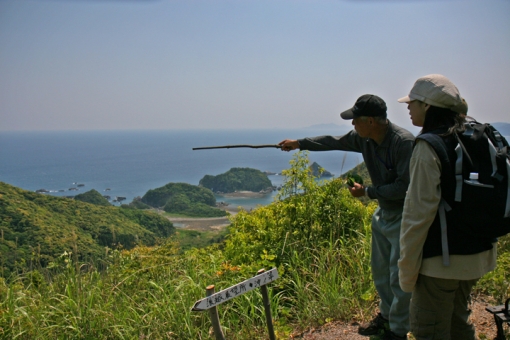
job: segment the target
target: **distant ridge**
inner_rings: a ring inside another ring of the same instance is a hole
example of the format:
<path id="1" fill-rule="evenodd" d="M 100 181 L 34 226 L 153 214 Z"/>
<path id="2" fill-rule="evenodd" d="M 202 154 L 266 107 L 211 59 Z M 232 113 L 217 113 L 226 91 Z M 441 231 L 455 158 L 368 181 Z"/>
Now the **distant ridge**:
<path id="1" fill-rule="evenodd" d="M 502 135 L 506 136 L 510 136 L 510 123 L 501 122 L 498 122 L 490 124 L 495 127 Z"/>
<path id="2" fill-rule="evenodd" d="M 306 127 L 306 129 L 341 129 L 346 127 L 337 124 L 331 123 L 327 123 L 329 124 L 318 124 Z"/>

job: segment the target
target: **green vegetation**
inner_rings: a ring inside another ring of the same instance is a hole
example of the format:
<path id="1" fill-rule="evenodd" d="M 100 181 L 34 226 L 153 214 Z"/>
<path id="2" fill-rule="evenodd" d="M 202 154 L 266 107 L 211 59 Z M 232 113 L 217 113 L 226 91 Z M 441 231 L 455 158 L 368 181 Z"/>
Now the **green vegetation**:
<path id="1" fill-rule="evenodd" d="M 27 265 L 28 268 L 45 267 L 65 252 L 73 251 L 76 260 L 96 262 L 104 257 L 106 247 L 112 248 L 121 246 L 127 250 L 139 244 L 154 245 L 158 238 L 167 237 L 173 233 L 174 229 L 172 223 L 155 213 L 122 209 L 112 206 L 100 206 L 71 199 L 44 195 L 20 189 L 0 182 L 0 256 L 1 275 L 5 277 L 14 272 L 21 272 Z"/>
<path id="2" fill-rule="evenodd" d="M 152 247 L 138 246 L 129 250 L 109 250 L 104 259 L 107 266 L 102 272 L 66 252 L 53 260 L 47 268 L 24 266 L 23 271 L 0 280 L 0 338 L 43 339 L 214 339 L 207 312 L 194 312 L 190 310 L 196 301 L 205 297 L 205 287 L 214 283 L 217 292 L 252 277 L 260 268 L 278 267 L 280 278 L 268 286 L 274 326 L 278 339 L 288 339 L 293 331 L 316 326 L 336 319 L 349 320 L 366 320 L 377 305 L 377 297 L 370 275 L 370 219 L 376 204 L 364 204 L 350 195 L 343 179 L 317 181 L 309 174 L 307 157 L 300 151 L 291 162 L 291 169 L 285 171 L 286 180 L 278 199 L 274 203 L 250 212 L 242 211 L 232 217 L 226 241 L 203 248 L 181 249 L 178 242 L 188 238 L 200 238 L 202 234 L 174 235 L 163 243 Z M 261 294 L 258 289 L 217 306 L 226 339 L 268 339 Z M 498 268 L 478 282 L 476 292 L 490 293 L 501 303 L 501 298 L 510 295 L 510 236 L 500 239 Z M 137 210 L 119 209 L 125 213 Z"/>
<path id="3" fill-rule="evenodd" d="M 105 206 L 109 206 L 111 205 L 106 198 L 102 196 L 99 192 L 94 189 L 91 190 L 86 192 L 85 193 L 74 196 L 74 199 L 77 200 L 97 205 Z"/>
<path id="4" fill-rule="evenodd" d="M 201 187 L 184 183 L 169 183 L 164 186 L 159 188 L 149 190 L 141 199 L 141 203 L 156 208 L 162 208 L 165 212 L 172 213 L 181 214 L 193 217 L 217 217 L 226 216 L 228 213 L 215 207 L 216 200 L 211 190 Z"/>
<path id="5" fill-rule="evenodd" d="M 151 209 L 152 207 L 142 202 L 140 196 L 138 196 L 134 198 L 131 203 L 127 204 L 122 204 L 121 207 L 129 209 L 138 209 L 142 210 Z"/>
<path id="6" fill-rule="evenodd" d="M 215 192 L 231 193 L 237 191 L 249 191 L 258 192 L 272 187 L 272 183 L 268 178 L 266 174 L 258 170 L 250 168 L 233 168 L 222 174 L 216 176 L 206 175 L 199 181 L 199 185 L 209 189 Z"/>
<path id="7" fill-rule="evenodd" d="M 360 164 L 359 164 L 355 167 L 339 177 L 346 180 L 347 180 L 347 184 L 351 186 L 349 182 L 350 179 L 354 182 L 366 185 L 368 186 L 371 185 L 371 181 L 370 176 L 366 167 L 365 163 L 364 162 Z"/>
<path id="8" fill-rule="evenodd" d="M 221 230 L 206 231 L 202 231 L 183 229 L 178 228 L 173 239 L 178 243 L 179 247 L 179 253 L 183 253 L 194 248 L 203 248 L 214 244 L 218 244 L 224 242 L 228 234 L 228 230 L 226 228 Z"/>
<path id="9" fill-rule="evenodd" d="M 347 185 L 351 187 L 354 187 L 354 184 L 357 183 L 362 185 L 363 183 L 363 178 L 359 175 L 355 174 L 357 173 L 352 173 L 347 176 Z"/>

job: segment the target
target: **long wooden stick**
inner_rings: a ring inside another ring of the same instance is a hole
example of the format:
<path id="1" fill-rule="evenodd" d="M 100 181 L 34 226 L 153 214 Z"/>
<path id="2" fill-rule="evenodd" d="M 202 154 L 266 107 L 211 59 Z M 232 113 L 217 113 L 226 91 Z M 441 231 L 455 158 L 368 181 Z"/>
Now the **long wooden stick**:
<path id="1" fill-rule="evenodd" d="M 255 145 L 248 145 L 244 144 L 242 145 L 230 145 L 218 146 L 198 147 L 191 149 L 194 150 L 214 149 L 216 149 L 227 148 L 225 149 L 234 148 L 256 148 L 254 149 L 263 148 L 276 148 L 281 149 L 281 146 L 276 144 Z"/>

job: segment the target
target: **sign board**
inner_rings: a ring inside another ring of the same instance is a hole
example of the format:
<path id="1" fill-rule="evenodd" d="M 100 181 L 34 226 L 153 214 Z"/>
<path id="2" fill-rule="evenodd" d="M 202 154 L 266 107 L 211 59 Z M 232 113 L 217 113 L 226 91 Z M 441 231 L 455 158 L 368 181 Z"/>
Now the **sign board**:
<path id="1" fill-rule="evenodd" d="M 206 310 L 250 291 L 265 285 L 277 279 L 278 275 L 277 269 L 275 268 L 257 275 L 240 283 L 218 292 L 196 302 L 191 311 L 201 311 Z"/>

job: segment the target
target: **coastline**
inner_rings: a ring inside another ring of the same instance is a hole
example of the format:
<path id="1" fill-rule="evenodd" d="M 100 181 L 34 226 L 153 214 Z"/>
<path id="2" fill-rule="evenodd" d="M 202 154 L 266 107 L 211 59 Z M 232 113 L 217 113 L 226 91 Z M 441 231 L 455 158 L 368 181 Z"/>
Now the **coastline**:
<path id="1" fill-rule="evenodd" d="M 227 204 L 229 205 L 220 205 L 219 208 L 228 212 L 231 216 L 219 217 L 167 217 L 168 220 L 172 222 L 177 229 L 183 229 L 203 231 L 217 231 L 223 229 L 231 224 L 229 217 L 234 216 L 238 213 L 240 209 L 251 210 L 251 208 L 245 207 L 242 205 Z M 262 198 L 272 194 L 270 193 L 266 193 L 247 191 L 238 191 L 236 192 L 230 193 L 214 194 L 218 197 L 233 198 Z"/>
<path id="2" fill-rule="evenodd" d="M 235 191 L 237 192 L 227 193 L 215 193 L 216 196 L 221 197 L 228 197 L 247 198 L 261 198 L 271 194 L 273 192 L 263 192 L 243 191 Z"/>

